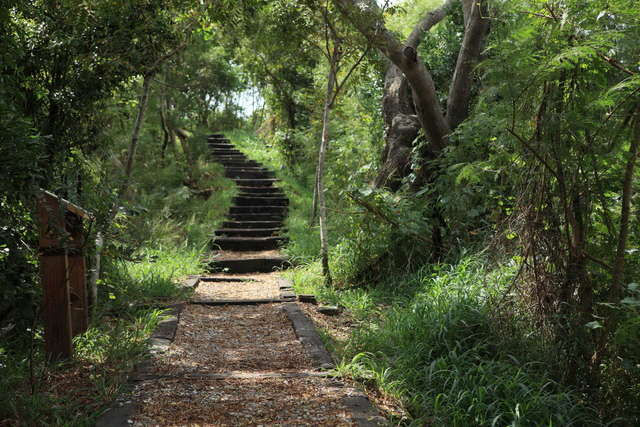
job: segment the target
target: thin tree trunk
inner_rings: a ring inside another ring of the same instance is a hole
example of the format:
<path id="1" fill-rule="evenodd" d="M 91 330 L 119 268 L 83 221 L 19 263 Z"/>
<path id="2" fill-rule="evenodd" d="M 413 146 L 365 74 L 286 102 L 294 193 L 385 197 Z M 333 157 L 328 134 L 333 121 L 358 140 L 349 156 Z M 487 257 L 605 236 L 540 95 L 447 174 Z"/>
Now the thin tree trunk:
<path id="1" fill-rule="evenodd" d="M 140 130 L 143 122 L 148 103 L 152 75 L 144 75 L 142 91 L 138 106 L 138 112 L 135 120 L 128 152 L 124 173 L 124 178 L 118 193 L 118 197 L 123 197 L 129 189 L 131 175 L 132 173 L 135 155 L 139 139 Z M 118 206 L 115 202 L 109 212 L 102 230 L 97 233 L 96 242 L 96 251 L 89 284 L 94 306 L 94 315 L 97 304 L 97 282 L 100 276 L 101 256 L 104 245 L 104 236 L 110 227 L 117 213 Z"/>
<path id="2" fill-rule="evenodd" d="M 312 208 L 311 215 L 309 221 L 309 226 L 312 227 L 316 220 L 318 207 L 318 172 L 319 168 L 317 166 L 316 169 L 316 173 L 314 177 L 314 188 L 312 202 Z"/>
<path id="3" fill-rule="evenodd" d="M 134 125 L 128 152 L 127 161 L 125 168 L 124 180 L 120 188 L 120 196 L 123 196 L 128 189 L 130 184 L 130 180 L 133 168 L 134 160 L 138 144 L 140 131 L 144 118 L 148 103 L 151 81 L 151 75 L 144 75 L 142 92 L 138 106 L 138 111 Z"/>
<path id="4" fill-rule="evenodd" d="M 96 313 L 97 306 L 98 300 L 98 294 L 97 283 L 99 279 L 101 267 L 101 255 L 103 248 L 104 242 L 103 235 L 100 230 L 96 235 L 95 243 L 96 249 L 96 253 L 94 258 L 93 269 L 92 267 L 89 280 L 90 298 L 90 302 L 92 317 L 95 317 Z"/>
<path id="5" fill-rule="evenodd" d="M 329 127 L 330 113 L 334 99 L 334 84 L 336 77 L 336 66 L 339 55 L 339 51 L 338 46 L 334 46 L 333 53 L 330 62 L 328 75 L 326 97 L 323 112 L 323 119 L 322 136 L 319 151 L 316 182 L 317 182 L 317 198 L 319 210 L 320 235 L 321 245 L 321 255 L 322 269 L 326 285 L 332 286 L 332 279 L 329 266 L 328 245 L 327 214 L 324 183 L 325 162 L 327 153 L 329 146 Z"/>
<path id="6" fill-rule="evenodd" d="M 640 137 L 640 108 L 636 113 L 634 129 L 628 155 L 623 184 L 622 202 L 620 218 L 620 223 L 616 254 L 613 267 L 611 290 L 610 291 L 610 302 L 617 303 L 620 299 L 623 293 L 623 285 L 625 261 L 625 254 L 628 240 L 631 209 L 631 202 L 633 195 L 633 179 L 636 165 L 639 153 Z"/>
<path id="7" fill-rule="evenodd" d="M 168 145 L 171 140 L 170 132 L 171 131 L 168 125 L 167 118 L 167 103 L 165 97 L 163 96 L 160 101 L 160 115 L 161 125 L 163 133 L 163 143 L 161 149 L 161 159 L 163 160 L 165 159 L 166 151 Z"/>

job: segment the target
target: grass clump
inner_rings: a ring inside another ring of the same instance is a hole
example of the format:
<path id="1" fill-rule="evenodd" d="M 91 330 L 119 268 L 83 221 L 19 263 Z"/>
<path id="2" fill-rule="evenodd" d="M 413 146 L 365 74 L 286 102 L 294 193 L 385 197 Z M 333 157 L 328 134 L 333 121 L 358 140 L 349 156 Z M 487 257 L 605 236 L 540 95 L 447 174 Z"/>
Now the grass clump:
<path id="1" fill-rule="evenodd" d="M 187 291 L 176 285 L 179 281 L 189 275 L 201 274 L 203 270 L 201 250 L 184 246 L 182 247 L 163 247 L 156 249 L 145 248 L 140 251 L 136 260 L 112 260 L 110 266 L 106 269 L 105 276 L 99 286 L 104 303 L 104 308 L 111 310 L 119 310 L 129 306 L 149 304 L 165 304 L 174 300 L 186 297 Z"/>

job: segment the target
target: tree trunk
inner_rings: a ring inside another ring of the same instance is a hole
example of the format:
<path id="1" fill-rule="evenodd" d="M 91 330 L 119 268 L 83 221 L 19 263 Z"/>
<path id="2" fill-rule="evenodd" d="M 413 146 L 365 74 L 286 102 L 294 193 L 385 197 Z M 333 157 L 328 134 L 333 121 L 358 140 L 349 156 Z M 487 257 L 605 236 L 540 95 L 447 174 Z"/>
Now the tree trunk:
<path id="1" fill-rule="evenodd" d="M 168 102 L 164 96 L 160 99 L 160 118 L 163 135 L 163 141 L 161 149 L 161 159 L 164 160 L 165 158 L 167 146 L 168 146 L 171 140 L 171 130 L 169 127 L 167 119 L 167 106 Z"/>
<path id="2" fill-rule="evenodd" d="M 447 113 L 446 118 L 451 129 L 455 129 L 458 125 L 468 117 L 473 84 L 472 73 L 478 61 L 483 44 L 489 29 L 489 19 L 487 19 L 487 7 L 486 2 L 478 2 L 474 0 L 463 0 L 463 5 L 465 21 L 465 29 L 464 36 L 457 60 L 456 66 L 449 91 L 447 103 Z"/>
<path id="3" fill-rule="evenodd" d="M 140 131 L 144 118 L 148 103 L 151 83 L 151 75 L 144 75 L 142 92 L 138 107 L 138 112 L 135 120 L 128 152 L 127 160 L 125 168 L 124 180 L 120 188 L 120 195 L 123 196 L 128 191 L 136 152 L 138 144 Z"/>
<path id="4" fill-rule="evenodd" d="M 135 120 L 128 152 L 124 173 L 124 177 L 118 192 L 119 197 L 123 197 L 128 192 L 136 152 L 139 139 L 140 130 L 143 122 L 148 103 L 151 83 L 151 75 L 144 75 L 142 91 L 139 102 L 137 115 Z M 96 252 L 94 258 L 93 269 L 90 278 L 89 288 L 91 289 L 92 298 L 95 297 L 94 304 L 97 304 L 97 282 L 100 276 L 101 256 L 104 245 L 103 237 L 110 227 L 117 213 L 118 207 L 116 202 L 108 214 L 102 230 L 99 229 L 96 240 Z"/>
<path id="5" fill-rule="evenodd" d="M 481 48 L 487 33 L 489 21 L 486 16 L 486 1 L 463 0 L 462 5 L 465 18 L 465 33 L 449 91 L 446 117 L 441 109 L 431 75 L 416 52 L 423 34 L 443 19 L 458 0 L 448 0 L 441 6 L 425 15 L 403 45 L 386 27 L 382 19 L 383 13 L 374 0 L 333 0 L 340 13 L 348 20 L 382 53 L 388 58 L 397 69 L 391 69 L 387 74 L 384 100 L 387 137 L 383 165 L 375 182 L 377 186 L 397 185 L 397 180 L 407 173 L 408 156 L 412 141 L 407 142 L 414 134 L 413 119 L 405 116 L 415 115 L 428 140 L 424 154 L 429 159 L 435 159 L 448 142 L 448 135 L 468 116 L 472 83 L 472 72 L 479 58 Z M 398 107 L 406 104 L 406 94 L 401 90 L 403 77 L 411 89 L 414 112 L 407 112 Z M 394 117 L 398 118 L 394 127 Z"/>
<path id="6" fill-rule="evenodd" d="M 410 172 L 410 165 L 412 145 L 418 134 L 421 126 L 414 109 L 411 94 L 411 90 L 406 79 L 398 67 L 390 63 L 386 73 L 383 100 L 383 115 L 385 123 L 385 147 L 382 154 L 382 165 L 373 185 L 378 188 L 385 187 L 395 190 L 399 187 L 402 178 Z"/>
<path id="7" fill-rule="evenodd" d="M 636 112 L 635 123 L 631 143 L 629 149 L 628 156 L 623 183 L 619 230 L 616 254 L 613 267 L 612 280 L 609 296 L 609 302 L 614 303 L 618 303 L 624 292 L 623 285 L 625 262 L 625 257 L 629 233 L 629 229 L 631 214 L 631 203 L 633 195 L 633 181 L 636 165 L 640 151 L 640 108 Z"/>
<path id="8" fill-rule="evenodd" d="M 319 209 L 320 237 L 321 241 L 321 255 L 322 269 L 325 281 L 328 286 L 332 286 L 332 279 L 329 266 L 328 243 L 327 216 L 324 182 L 325 163 L 327 153 L 329 146 L 329 127 L 330 113 L 334 99 L 334 84 L 336 77 L 336 66 L 339 56 L 339 50 L 338 46 L 334 46 L 333 53 L 329 66 L 326 95 L 323 111 L 323 121 L 322 134 L 319 152 L 317 170 L 317 198 Z"/>

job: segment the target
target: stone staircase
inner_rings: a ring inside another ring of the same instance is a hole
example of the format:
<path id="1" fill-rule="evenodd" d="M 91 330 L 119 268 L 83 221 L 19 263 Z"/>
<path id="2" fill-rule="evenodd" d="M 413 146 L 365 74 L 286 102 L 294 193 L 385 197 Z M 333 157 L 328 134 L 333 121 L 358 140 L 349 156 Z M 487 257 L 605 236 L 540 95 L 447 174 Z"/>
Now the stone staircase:
<path id="1" fill-rule="evenodd" d="M 211 272 L 245 273 L 266 272 L 286 268 L 289 264 L 286 259 L 279 254 L 278 248 L 286 242 L 286 237 L 282 236 L 283 221 L 287 214 L 289 201 L 277 184 L 275 174 L 257 162 L 249 159 L 240 151 L 222 134 L 214 134 L 207 137 L 212 160 L 222 164 L 225 169 L 225 176 L 234 180 L 238 186 L 239 192 L 221 228 L 215 231 L 215 238 L 212 242 L 212 249 L 217 252 L 209 267 Z"/>

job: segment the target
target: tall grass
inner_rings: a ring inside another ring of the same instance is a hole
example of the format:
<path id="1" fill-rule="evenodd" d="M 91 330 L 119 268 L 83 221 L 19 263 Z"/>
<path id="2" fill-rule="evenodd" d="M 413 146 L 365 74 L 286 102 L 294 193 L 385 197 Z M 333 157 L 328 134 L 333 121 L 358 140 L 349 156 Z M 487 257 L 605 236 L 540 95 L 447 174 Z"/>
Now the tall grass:
<path id="1" fill-rule="evenodd" d="M 298 291 L 316 293 L 321 300 L 341 305 L 353 315 L 358 324 L 348 341 L 334 345 L 340 350 L 338 373 L 351 376 L 401 403 L 408 415 L 401 423 L 412 425 L 457 426 L 529 426 L 536 425 L 559 426 L 578 426 L 599 425 L 595 413 L 576 393 L 554 381 L 546 368 L 554 359 L 535 330 L 512 329 L 506 334 L 491 309 L 512 278 L 515 269 L 508 265 L 489 267 L 481 259 L 465 258 L 455 265 L 426 266 L 410 275 L 396 276 L 374 286 L 340 290 L 323 287 L 316 265 L 288 273 Z"/>

